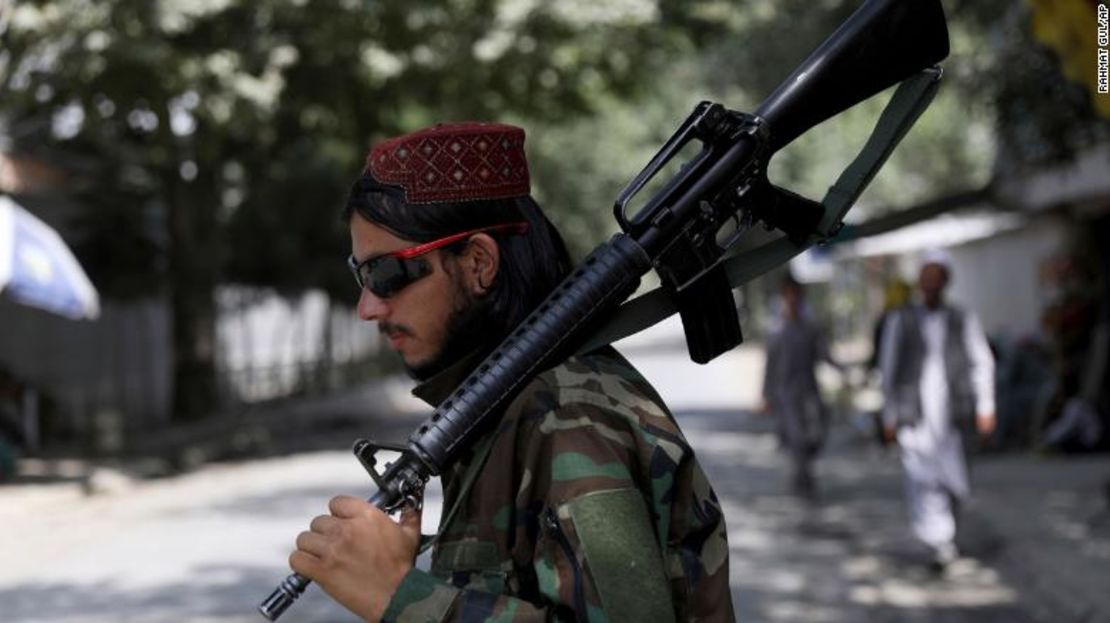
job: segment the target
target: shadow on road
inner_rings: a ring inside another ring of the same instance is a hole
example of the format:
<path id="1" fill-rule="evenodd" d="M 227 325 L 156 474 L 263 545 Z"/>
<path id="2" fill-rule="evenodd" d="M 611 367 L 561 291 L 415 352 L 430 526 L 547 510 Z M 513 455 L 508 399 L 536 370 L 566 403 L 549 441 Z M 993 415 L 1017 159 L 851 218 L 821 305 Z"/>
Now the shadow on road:
<path id="1" fill-rule="evenodd" d="M 925 553 L 912 541 L 903 507 L 900 469 L 896 457 L 873 446 L 860 432 L 842 424 L 833 427 L 825 451 L 817 461 L 818 493 L 814 498 L 797 497 L 790 492 L 785 455 L 779 452 L 773 418 L 737 410 L 699 410 L 676 415 L 710 477 L 723 506 L 729 529 L 731 582 L 738 621 L 1001 621 L 1021 623 L 1036 621 L 1020 601 L 1018 593 L 990 566 L 1003 545 L 989 527 L 969 514 L 965 546 L 970 556 L 955 563 L 943 576 L 929 570 Z"/>
<path id="2" fill-rule="evenodd" d="M 190 570 L 190 577 L 175 584 L 158 584 L 158 590 L 147 590 L 141 585 L 128 586 L 108 581 L 94 584 L 46 583 L 31 583 L 0 589 L 0 602 L 3 606 L 4 620 L 31 623 L 50 621 L 102 621 L 146 623 L 216 622 L 227 623 L 256 623 L 263 620 L 254 608 L 284 576 L 276 574 L 274 568 L 226 565 L 198 567 Z M 311 587 L 291 611 L 290 619 L 316 623 L 353 621 L 354 617 L 332 603 L 318 588 Z"/>

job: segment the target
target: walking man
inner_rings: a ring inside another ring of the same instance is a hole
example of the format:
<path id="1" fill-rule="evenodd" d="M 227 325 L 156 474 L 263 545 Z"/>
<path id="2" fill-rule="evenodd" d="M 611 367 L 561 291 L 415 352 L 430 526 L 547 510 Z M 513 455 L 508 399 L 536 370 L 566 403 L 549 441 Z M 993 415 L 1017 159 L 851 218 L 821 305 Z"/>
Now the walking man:
<path id="1" fill-rule="evenodd" d="M 971 420 L 980 435 L 989 435 L 995 428 L 993 360 L 983 331 L 974 313 L 946 304 L 943 293 L 952 276 L 949 258 L 943 251 L 929 251 L 923 259 L 918 282 L 920 298 L 892 314 L 882 337 L 880 364 L 884 394 L 884 434 L 888 440 L 898 440 L 904 472 L 909 515 L 914 535 L 932 550 L 934 568 L 939 571 L 958 556 L 955 541 L 959 505 L 970 495 L 962 429 L 970 428 Z"/>
<path id="2" fill-rule="evenodd" d="M 816 367 L 821 360 L 840 368 L 830 356 L 826 340 L 805 309 L 805 299 L 802 285 L 788 274 L 780 285 L 782 312 L 780 325 L 768 337 L 763 393 L 764 407 L 776 417 L 780 443 L 789 454 L 792 468 L 791 485 L 795 493 L 808 497 L 815 493 L 815 483 L 812 465 L 825 440 L 829 418 L 828 409 L 822 399 L 816 376 Z"/>

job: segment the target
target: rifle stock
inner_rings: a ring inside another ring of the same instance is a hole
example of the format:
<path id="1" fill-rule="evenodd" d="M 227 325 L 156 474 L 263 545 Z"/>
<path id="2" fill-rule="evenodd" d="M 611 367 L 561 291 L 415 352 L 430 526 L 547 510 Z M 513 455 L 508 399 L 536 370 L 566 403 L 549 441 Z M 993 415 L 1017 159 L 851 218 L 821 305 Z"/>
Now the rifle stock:
<path id="1" fill-rule="evenodd" d="M 949 54 L 949 43 L 945 17 L 939 0 L 880 0 L 866 2 L 808 57 L 757 109 L 755 115 L 766 120 L 770 128 L 769 151 L 775 152 L 812 127 L 924 69 L 941 61 Z"/>

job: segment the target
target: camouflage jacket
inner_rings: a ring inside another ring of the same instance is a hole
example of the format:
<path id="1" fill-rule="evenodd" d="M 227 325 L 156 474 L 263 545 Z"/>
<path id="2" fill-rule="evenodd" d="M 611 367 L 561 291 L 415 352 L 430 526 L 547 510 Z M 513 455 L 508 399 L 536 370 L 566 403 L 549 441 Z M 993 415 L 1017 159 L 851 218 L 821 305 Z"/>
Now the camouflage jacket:
<path id="1" fill-rule="evenodd" d="M 444 509 L 460 506 L 444 527 L 432 553 L 431 573 L 414 569 L 406 576 L 388 606 L 384 620 L 400 622 L 479 621 L 733 621 L 725 524 L 716 496 L 675 421 L 651 386 L 611 347 L 573 358 L 537 376 L 509 405 L 496 428 L 444 477 Z M 434 405 L 446 397 L 464 375 L 447 372 L 416 389 L 416 394 Z M 469 471 L 477 470 L 471 489 L 463 492 Z"/>

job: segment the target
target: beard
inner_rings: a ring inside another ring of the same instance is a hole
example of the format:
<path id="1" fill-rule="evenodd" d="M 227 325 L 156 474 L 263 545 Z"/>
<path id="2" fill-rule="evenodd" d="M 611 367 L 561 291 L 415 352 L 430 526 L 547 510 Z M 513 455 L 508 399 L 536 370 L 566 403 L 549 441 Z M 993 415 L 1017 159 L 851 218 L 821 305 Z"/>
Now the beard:
<path id="1" fill-rule="evenodd" d="M 491 304 L 488 297 L 476 297 L 460 284 L 456 284 L 456 303 L 446 322 L 446 337 L 443 345 L 437 354 L 429 360 L 415 365 L 404 365 L 410 377 L 421 382 L 426 381 L 468 355 L 483 348 L 489 349 L 493 333 L 490 312 Z"/>

